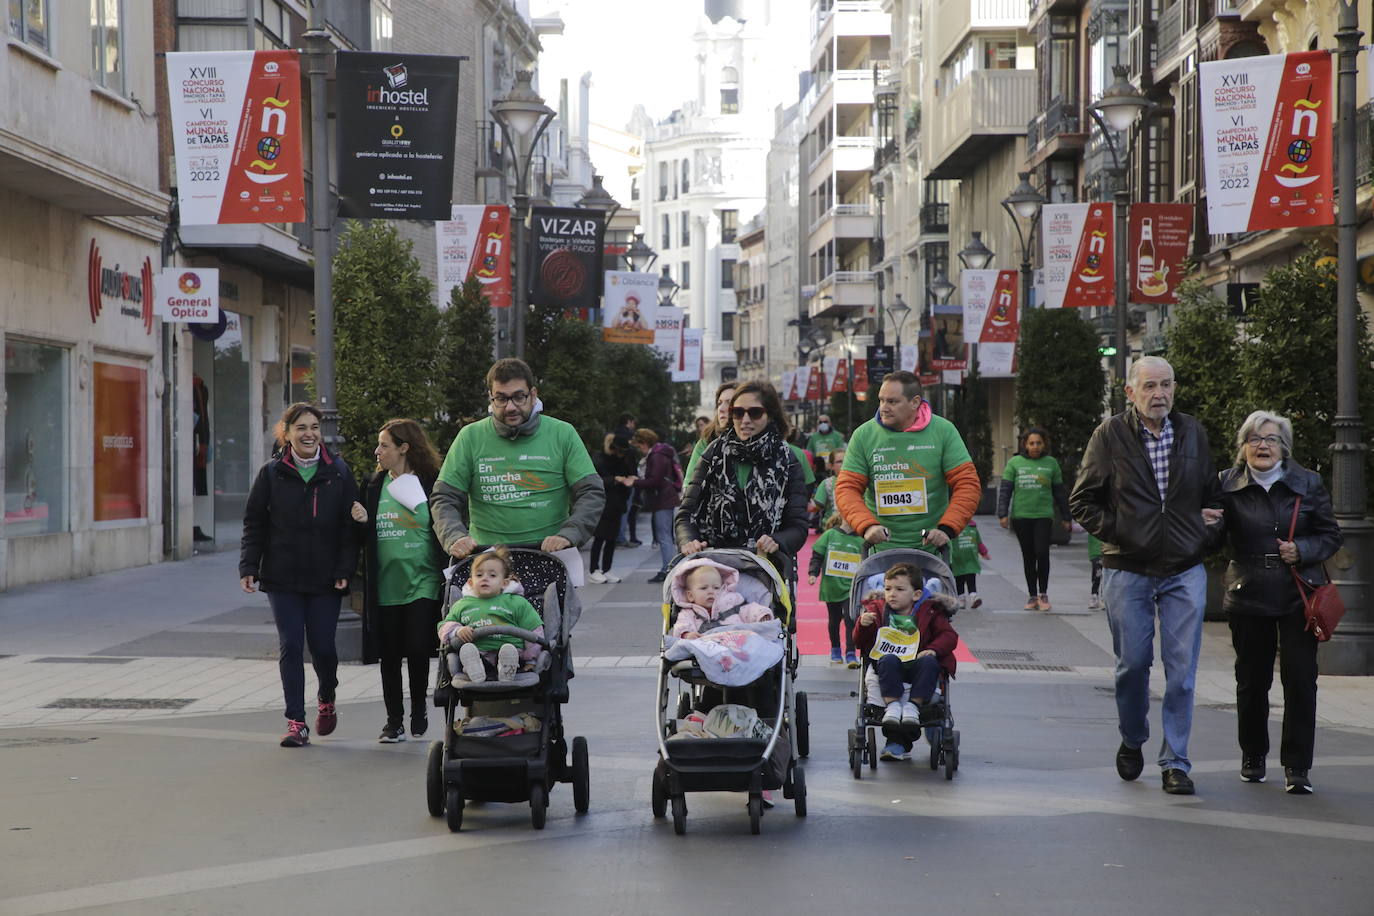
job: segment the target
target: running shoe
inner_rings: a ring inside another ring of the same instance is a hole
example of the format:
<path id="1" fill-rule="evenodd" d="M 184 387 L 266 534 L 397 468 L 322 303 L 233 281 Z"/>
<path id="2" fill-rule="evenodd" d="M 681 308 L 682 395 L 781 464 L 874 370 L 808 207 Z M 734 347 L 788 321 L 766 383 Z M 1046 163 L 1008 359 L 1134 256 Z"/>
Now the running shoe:
<path id="1" fill-rule="evenodd" d="M 399 722 L 394 722 L 388 721 L 382 730 L 378 740 L 379 743 L 399 743 L 406 741 L 406 734 L 404 729 Z"/>
<path id="2" fill-rule="evenodd" d="M 607 580 L 605 575 L 601 571 L 593 570 L 587 576 L 588 580 L 594 583 L 601 584 L 605 583 Z"/>
<path id="3" fill-rule="evenodd" d="M 303 747 L 309 743 L 309 729 L 304 721 L 296 720 L 288 720 L 288 728 L 279 745 L 288 748 Z"/>
<path id="4" fill-rule="evenodd" d="M 321 736 L 326 736 L 332 733 L 336 728 L 338 719 L 335 703 L 319 700 L 317 718 L 315 724 L 315 732 Z"/>

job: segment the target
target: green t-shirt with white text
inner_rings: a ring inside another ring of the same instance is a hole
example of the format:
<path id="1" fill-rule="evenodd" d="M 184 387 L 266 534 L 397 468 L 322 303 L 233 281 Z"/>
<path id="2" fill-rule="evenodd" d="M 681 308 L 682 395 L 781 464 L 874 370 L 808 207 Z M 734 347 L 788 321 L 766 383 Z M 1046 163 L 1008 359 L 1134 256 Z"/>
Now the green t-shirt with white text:
<path id="1" fill-rule="evenodd" d="M 861 561 L 863 552 L 862 539 L 856 534 L 847 533 L 838 527 L 826 529 L 813 543 L 812 550 L 822 558 L 822 574 L 819 582 L 818 597 L 823 601 L 845 601 L 849 599 L 854 576 Z"/>
<path id="2" fill-rule="evenodd" d="M 1015 455 L 1008 461 L 1003 471 L 1003 479 L 1012 481 L 1013 486 L 1010 518 L 1052 518 L 1054 514 L 1052 487 L 1063 483 L 1062 469 L 1056 459 L 1047 455 L 1034 460 L 1022 455 Z"/>
<path id="3" fill-rule="evenodd" d="M 981 565 L 978 548 L 981 543 L 981 535 L 976 525 L 969 524 L 950 542 L 950 566 L 952 574 L 956 576 L 981 573 Z"/>
<path id="4" fill-rule="evenodd" d="M 490 417 L 469 424 L 461 429 L 445 459 L 438 479 L 468 495 L 470 535 L 479 545 L 539 543 L 545 537 L 557 534 L 570 515 L 571 484 L 596 473 L 589 455 L 574 428 L 566 422 L 543 415 L 534 435 L 509 439 L 499 436 Z"/>
<path id="5" fill-rule="evenodd" d="M 523 596 L 503 593 L 489 598 L 473 596 L 463 597 L 452 606 L 445 620 L 458 622 L 462 625 L 476 628 L 504 625 L 534 631 L 543 625 L 537 611 Z M 511 644 L 523 649 L 524 641 L 517 637 L 505 635 L 495 635 L 477 639 L 475 644 L 481 652 L 498 650 L 502 644 Z"/>
<path id="6" fill-rule="evenodd" d="M 955 426 L 944 418 L 934 414 L 926 428 L 916 431 L 891 431 L 872 419 L 861 425 L 851 438 L 842 469 L 863 475 L 869 481 L 864 495 L 865 503 L 881 524 L 889 529 L 892 538 L 874 548 L 922 547 L 922 532 L 936 527 L 949 504 L 949 489 L 944 475 L 950 470 L 972 460 Z"/>
<path id="7" fill-rule="evenodd" d="M 429 508 L 426 502 L 419 503 L 413 512 L 393 498 L 389 491 L 391 481 L 388 477 L 381 488 L 375 523 L 376 527 L 378 571 L 378 603 L 385 606 L 403 605 L 422 598 L 439 598 L 441 591 L 444 560 L 431 529 Z"/>

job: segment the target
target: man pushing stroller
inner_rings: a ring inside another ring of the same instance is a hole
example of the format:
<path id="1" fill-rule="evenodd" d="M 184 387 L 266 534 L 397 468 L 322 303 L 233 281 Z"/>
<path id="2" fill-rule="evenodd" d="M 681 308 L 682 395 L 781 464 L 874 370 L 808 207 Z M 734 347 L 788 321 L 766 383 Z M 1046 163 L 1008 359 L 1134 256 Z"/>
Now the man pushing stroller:
<path id="1" fill-rule="evenodd" d="M 868 676 L 877 681 L 877 689 L 868 695 L 880 698 L 886 708 L 881 723 L 887 742 L 880 756 L 885 760 L 907 759 L 923 725 L 934 723 L 939 717 L 933 702 L 942 671 L 952 676 L 956 666 L 954 654 L 959 638 L 948 617 L 957 607 L 957 599 L 927 585 L 917 586 L 920 579 L 916 569 L 907 563 L 896 563 L 883 574 L 883 594 L 863 599 L 863 609 L 854 628 L 854 643 L 859 652 L 873 661 Z"/>

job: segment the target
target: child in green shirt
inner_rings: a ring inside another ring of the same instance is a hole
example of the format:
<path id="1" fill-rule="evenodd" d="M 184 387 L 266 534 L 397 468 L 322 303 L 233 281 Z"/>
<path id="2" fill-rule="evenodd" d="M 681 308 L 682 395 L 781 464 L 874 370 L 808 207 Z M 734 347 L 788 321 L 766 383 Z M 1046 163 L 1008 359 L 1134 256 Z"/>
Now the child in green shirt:
<path id="1" fill-rule="evenodd" d="M 542 638 L 544 634 L 540 613 L 520 594 L 516 594 L 520 584 L 511 578 L 508 552 L 503 546 L 481 554 L 472 561 L 469 580 L 464 588 L 464 596 L 454 604 L 444 621 L 439 624 L 440 641 L 458 651 L 448 655 L 450 674 L 456 679 L 479 683 L 488 679 L 488 666 L 494 667 L 497 681 L 512 681 L 521 661 L 531 661 L 538 657 L 541 645 L 508 635 L 496 635 L 474 638 L 474 631 L 482 627 L 506 625 L 531 631 Z"/>
<path id="2" fill-rule="evenodd" d="M 982 602 L 978 596 L 976 578 L 981 569 L 980 556 L 985 559 L 989 557 L 989 552 L 983 542 L 975 521 L 971 521 L 951 543 L 950 567 L 956 581 L 961 608 L 975 608 L 981 606 Z"/>
<path id="3" fill-rule="evenodd" d="M 839 631 L 843 623 L 845 642 L 843 662 L 848 668 L 856 669 L 860 666 L 853 644 L 853 620 L 849 605 L 850 592 L 854 576 L 862 559 L 862 540 L 837 512 L 828 517 L 825 530 L 812 546 L 812 553 L 808 568 L 808 584 L 814 585 L 820 576 L 819 598 L 827 605 L 829 635 L 831 646 L 831 664 L 841 664 Z"/>

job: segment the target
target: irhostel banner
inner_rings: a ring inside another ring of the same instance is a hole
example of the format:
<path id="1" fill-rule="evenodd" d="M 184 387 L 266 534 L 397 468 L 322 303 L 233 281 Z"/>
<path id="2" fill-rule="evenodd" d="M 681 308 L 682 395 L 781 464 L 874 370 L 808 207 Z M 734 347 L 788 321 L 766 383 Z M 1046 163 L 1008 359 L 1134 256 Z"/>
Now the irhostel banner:
<path id="1" fill-rule="evenodd" d="M 306 220 L 302 160 L 301 115 L 301 83 L 298 50 L 266 51 L 172 52 L 166 55 L 180 222 L 184 225 L 301 222 Z"/>
<path id="2" fill-rule="evenodd" d="M 1129 215 L 1130 225 L 1128 251 L 1130 255 L 1130 301 L 1134 303 L 1177 304 L 1177 287 L 1183 276 L 1194 219 L 1194 204 L 1163 204 L 1137 203 L 1131 205 Z"/>
<path id="3" fill-rule="evenodd" d="M 339 214 L 344 217 L 447 221 L 451 214 L 460 58 L 449 56 L 340 51 L 336 53 Z"/>
<path id="4" fill-rule="evenodd" d="M 576 208 L 533 208 L 531 216 L 528 249 L 531 304 L 560 306 L 565 309 L 596 308 L 601 290 L 604 229 L 603 213 Z M 640 302 L 651 305 L 657 302 L 657 275 L 653 275 L 653 290 L 640 293 Z"/>
<path id="5" fill-rule="evenodd" d="M 1042 209 L 1042 253 L 1044 268 L 1045 308 L 1106 306 L 1114 303 L 1115 278 L 1114 269 L 1114 205 L 1110 203 L 1078 203 L 1074 204 L 1045 204 Z M 978 326 L 966 320 L 965 328 Z"/>
<path id="6" fill-rule="evenodd" d="M 1334 94 L 1332 55 L 1322 50 L 1201 63 L 1200 68 L 1200 107 L 1208 212 L 1208 232 L 1220 234 L 1289 227 L 1332 225 L 1334 221 L 1333 192 L 1333 120 Z"/>
<path id="7" fill-rule="evenodd" d="M 505 206 L 465 206 L 453 205 L 450 220 L 435 222 L 440 302 L 448 303 L 452 290 L 473 277 L 478 279 L 492 308 L 506 308 L 512 305 L 510 210 Z"/>
<path id="8" fill-rule="evenodd" d="M 623 271 L 607 271 L 605 275 L 605 293 L 602 311 L 602 339 L 611 343 L 641 344 L 654 345 L 656 337 L 658 274 Z"/>

